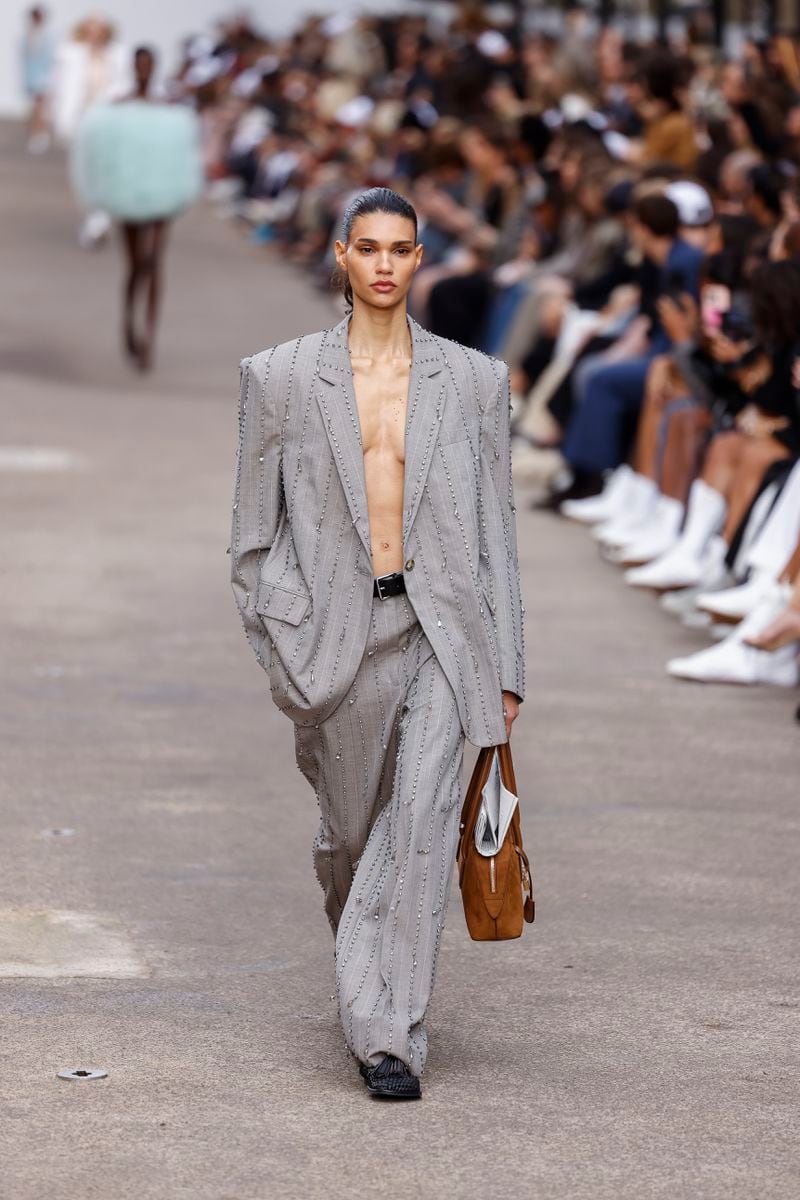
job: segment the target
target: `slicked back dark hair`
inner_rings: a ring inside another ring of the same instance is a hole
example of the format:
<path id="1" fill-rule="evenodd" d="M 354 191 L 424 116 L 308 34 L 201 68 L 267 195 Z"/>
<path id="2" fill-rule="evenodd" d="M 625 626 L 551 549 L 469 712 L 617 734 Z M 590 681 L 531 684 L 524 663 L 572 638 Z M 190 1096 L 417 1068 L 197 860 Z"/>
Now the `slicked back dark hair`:
<path id="1" fill-rule="evenodd" d="M 384 213 L 397 215 L 406 218 L 412 222 L 414 229 L 414 241 L 416 245 L 418 223 L 416 211 L 407 199 L 391 189 L 384 187 L 374 187 L 359 193 L 350 201 L 343 216 L 340 240 L 346 243 L 350 240 L 354 223 L 358 217 L 374 213 Z M 353 308 L 353 294 L 348 275 L 337 268 L 334 281 L 343 293 L 346 304 Z"/>

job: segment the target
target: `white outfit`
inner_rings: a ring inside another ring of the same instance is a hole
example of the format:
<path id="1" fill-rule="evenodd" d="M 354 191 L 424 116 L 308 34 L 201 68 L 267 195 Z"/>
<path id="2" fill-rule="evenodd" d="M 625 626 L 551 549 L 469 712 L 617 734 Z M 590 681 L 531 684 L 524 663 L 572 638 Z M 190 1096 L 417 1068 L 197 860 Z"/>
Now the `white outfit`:
<path id="1" fill-rule="evenodd" d="M 100 54 L 92 55 L 86 43 L 70 40 L 61 45 L 56 54 L 53 81 L 53 121 L 56 134 L 65 143 L 73 139 L 82 115 L 93 103 L 121 98 L 133 89 L 133 80 L 131 56 L 127 48 L 119 43 L 111 43 Z"/>
<path id="2" fill-rule="evenodd" d="M 796 545 L 800 530 L 800 463 L 797 463 L 791 472 L 772 510 L 748 552 L 746 565 L 756 571 L 762 571 L 777 578 L 785 567 Z"/>

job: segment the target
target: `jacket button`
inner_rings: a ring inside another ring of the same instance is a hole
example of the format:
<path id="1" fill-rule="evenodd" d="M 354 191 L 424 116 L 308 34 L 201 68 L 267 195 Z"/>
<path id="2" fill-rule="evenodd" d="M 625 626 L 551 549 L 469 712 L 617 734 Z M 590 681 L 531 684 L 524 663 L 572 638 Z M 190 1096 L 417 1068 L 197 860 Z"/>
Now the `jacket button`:
<path id="1" fill-rule="evenodd" d="M 409 558 L 405 563 L 405 570 L 409 571 L 413 570 L 415 563 L 413 558 Z"/>

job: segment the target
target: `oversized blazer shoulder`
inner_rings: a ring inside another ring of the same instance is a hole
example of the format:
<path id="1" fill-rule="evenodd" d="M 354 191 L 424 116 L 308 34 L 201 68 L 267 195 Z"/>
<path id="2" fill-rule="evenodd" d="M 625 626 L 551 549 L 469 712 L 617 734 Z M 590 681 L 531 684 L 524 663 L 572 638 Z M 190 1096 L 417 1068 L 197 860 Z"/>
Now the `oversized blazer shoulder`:
<path id="1" fill-rule="evenodd" d="M 367 646 L 371 614 L 373 569 L 360 427 L 347 345 L 349 314 L 333 327 L 276 345 L 240 362 L 239 445 L 236 458 L 231 545 L 231 582 L 248 640 L 269 677 L 273 700 L 296 724 L 319 724 L 344 700 Z M 405 434 L 403 553 L 408 598 L 455 693 L 464 733 L 477 746 L 506 741 L 501 692 L 507 690 L 525 698 L 525 669 L 523 621 L 510 455 L 508 368 L 502 361 L 428 332 L 409 316 L 412 356 Z"/>

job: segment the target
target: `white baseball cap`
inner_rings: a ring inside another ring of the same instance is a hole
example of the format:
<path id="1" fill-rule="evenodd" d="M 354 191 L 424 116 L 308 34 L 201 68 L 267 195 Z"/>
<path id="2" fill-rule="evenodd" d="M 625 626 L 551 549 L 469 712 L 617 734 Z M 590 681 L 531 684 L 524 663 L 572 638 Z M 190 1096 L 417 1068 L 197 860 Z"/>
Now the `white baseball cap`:
<path id="1" fill-rule="evenodd" d="M 680 180 L 671 183 L 667 186 L 664 193 L 675 205 L 678 210 L 680 224 L 687 227 L 700 227 L 709 225 L 714 217 L 714 208 L 709 194 L 700 184 L 687 180 Z"/>

